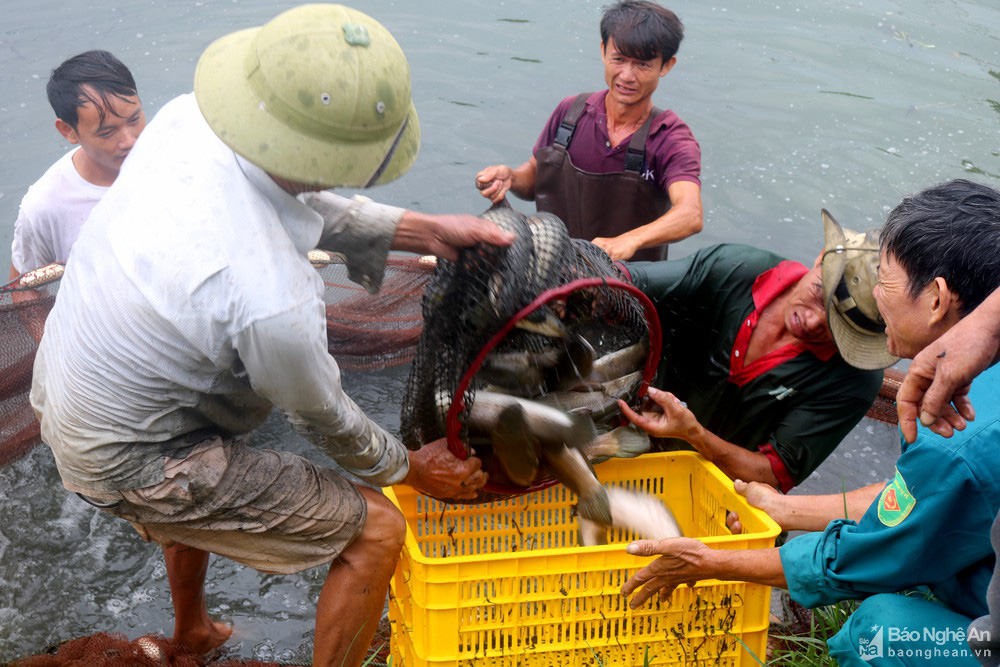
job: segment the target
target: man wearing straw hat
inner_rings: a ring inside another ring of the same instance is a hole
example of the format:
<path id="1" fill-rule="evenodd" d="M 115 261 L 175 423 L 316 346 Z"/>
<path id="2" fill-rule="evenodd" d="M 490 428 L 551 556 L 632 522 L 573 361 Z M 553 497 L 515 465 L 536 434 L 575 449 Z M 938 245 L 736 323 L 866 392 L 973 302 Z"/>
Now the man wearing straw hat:
<path id="1" fill-rule="evenodd" d="M 988 614 L 987 592 L 995 561 L 989 530 L 1000 507 L 1000 476 L 994 464 L 1000 425 L 1000 372 L 995 368 L 984 372 L 953 410 L 941 412 L 942 422 L 925 415 L 933 430 L 902 422 L 904 439 L 893 479 L 841 494 L 822 496 L 784 496 L 763 485 L 735 483 L 751 504 L 767 511 L 783 529 L 811 531 L 793 538 L 778 549 L 720 552 L 692 539 L 641 541 L 628 546 L 630 554 L 661 557 L 634 575 L 623 588 L 624 595 L 636 591 L 633 607 L 655 594 L 668 595 L 676 586 L 709 578 L 760 583 L 787 588 L 793 600 L 811 608 L 848 599 L 864 600 L 829 643 L 830 655 L 842 665 L 978 664 L 966 639 L 978 646 L 991 640 L 988 626 L 967 632 L 971 619 Z M 880 235 L 879 279 L 873 290 L 886 324 L 889 351 L 909 359 L 927 350 L 941 355 L 955 344 L 937 345 L 979 306 L 996 307 L 989 297 L 1000 285 L 1000 192 L 984 185 L 956 179 L 905 198 L 889 215 Z M 985 347 L 978 363 L 983 367 L 996 356 L 996 346 L 980 340 Z M 731 514 L 726 520 L 734 534 L 743 530 L 739 518 Z M 926 586 L 934 596 L 897 594 Z M 969 400 L 977 406 L 975 415 L 967 410 Z"/>
<path id="2" fill-rule="evenodd" d="M 410 455 L 398 440 L 369 419 L 342 390 L 337 365 L 327 352 L 322 282 L 305 257 L 316 246 L 343 254 L 351 277 L 373 292 L 379 287 L 389 248 L 456 257 L 458 248 L 480 242 L 507 244 L 510 238 L 489 222 L 467 216 L 424 215 L 318 191 L 335 186 L 366 187 L 396 179 L 412 165 L 420 142 L 406 59 L 388 30 L 365 14 L 342 6 L 320 4 L 293 8 L 263 26 L 226 35 L 208 47 L 197 64 L 194 92 L 166 103 L 137 142 L 117 181 L 95 209 L 76 245 L 37 355 L 31 399 L 65 486 L 89 502 L 131 522 L 143 537 L 163 545 L 175 612 L 175 638 L 204 653 L 225 642 L 232 629 L 208 618 L 203 588 L 209 551 L 269 573 L 290 573 L 332 561 L 317 607 L 314 664 L 359 665 L 374 633 L 405 532 L 402 516 L 379 492 L 290 453 L 250 448 L 242 436 L 261 424 L 274 407 L 351 474 L 374 486 L 407 483 L 435 496 L 468 497 L 486 480 L 477 460 L 458 461 L 437 441 Z"/>
<path id="3" fill-rule="evenodd" d="M 825 246 L 811 268 L 745 244 L 707 247 L 682 260 L 625 265 L 635 284 L 651 298 L 668 330 L 660 376 L 649 394 L 660 410 L 639 415 L 623 405 L 626 416 L 653 436 L 669 439 L 656 445 L 664 449 L 694 448 L 731 478 L 764 482 L 786 492 L 809 476 L 867 412 L 881 384 L 881 369 L 897 361 L 886 349 L 886 337 L 871 290 L 876 278 L 877 240 L 873 232 L 863 234 L 844 230 L 827 211 L 823 211 Z M 845 249 L 864 248 L 862 252 L 841 252 Z"/>

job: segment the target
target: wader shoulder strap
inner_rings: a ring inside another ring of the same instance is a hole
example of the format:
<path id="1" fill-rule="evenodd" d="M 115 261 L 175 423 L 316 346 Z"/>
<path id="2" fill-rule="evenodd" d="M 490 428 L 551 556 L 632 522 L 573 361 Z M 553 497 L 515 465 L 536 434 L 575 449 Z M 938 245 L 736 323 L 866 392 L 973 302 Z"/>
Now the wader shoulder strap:
<path id="1" fill-rule="evenodd" d="M 633 135 L 627 150 L 624 169 L 625 171 L 640 172 L 644 163 L 645 149 L 645 144 L 647 139 L 654 119 L 660 115 L 662 111 L 654 107 L 644 124 Z"/>
<path id="2" fill-rule="evenodd" d="M 568 148 L 575 130 L 576 124 L 583 112 L 587 100 L 592 93 L 582 93 L 576 97 L 572 105 L 561 122 L 554 139 L 554 143 L 564 147 Z"/>

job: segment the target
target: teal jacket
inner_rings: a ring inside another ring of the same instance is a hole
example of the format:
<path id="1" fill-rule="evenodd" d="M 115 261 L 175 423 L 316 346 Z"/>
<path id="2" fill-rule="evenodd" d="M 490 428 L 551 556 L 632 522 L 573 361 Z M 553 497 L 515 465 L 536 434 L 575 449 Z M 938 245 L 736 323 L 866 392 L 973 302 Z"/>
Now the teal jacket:
<path id="1" fill-rule="evenodd" d="M 975 380 L 970 395 L 977 414 L 976 420 L 950 438 L 942 438 L 921 427 L 914 445 L 903 444 L 894 477 L 858 523 L 836 519 L 823 531 L 792 538 L 779 551 L 792 599 L 811 608 L 845 599 L 862 598 L 874 593 L 895 592 L 926 585 L 950 609 L 973 618 L 987 613 L 986 591 L 993 572 L 994 554 L 990 541 L 990 526 L 1000 507 L 1000 468 L 996 464 L 1000 451 L 1000 367 L 994 367 Z"/>

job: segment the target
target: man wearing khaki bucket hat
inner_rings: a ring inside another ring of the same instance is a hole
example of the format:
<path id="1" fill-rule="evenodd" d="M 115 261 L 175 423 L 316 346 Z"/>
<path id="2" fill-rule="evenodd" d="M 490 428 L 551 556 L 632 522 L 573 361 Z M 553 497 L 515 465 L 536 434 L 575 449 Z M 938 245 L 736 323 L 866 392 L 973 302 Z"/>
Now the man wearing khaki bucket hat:
<path id="1" fill-rule="evenodd" d="M 372 291 L 379 288 L 389 248 L 456 257 L 459 248 L 481 242 L 505 244 L 512 240 L 490 222 L 468 216 L 425 215 L 377 204 L 363 197 L 345 199 L 320 190 L 336 186 L 366 187 L 399 178 L 413 162 L 419 145 L 419 125 L 410 95 L 409 68 L 401 49 L 384 26 L 360 12 L 339 5 L 317 4 L 290 9 L 263 26 L 225 36 L 208 47 L 197 65 L 194 93 L 167 102 L 135 145 L 116 182 L 94 210 L 75 247 L 36 357 L 31 400 L 65 486 L 87 501 L 131 522 L 142 537 L 163 545 L 175 612 L 174 638 L 204 653 L 224 643 L 233 630 L 208 618 L 203 587 L 210 552 L 270 573 L 288 573 L 332 562 L 317 607 L 314 659 L 316 665 L 359 665 L 376 627 L 406 529 L 401 515 L 379 492 L 290 453 L 248 447 L 244 439 L 277 406 L 304 435 L 351 473 L 374 487 L 404 482 L 437 497 L 468 498 L 486 481 L 477 458 L 459 462 L 439 440 L 409 454 L 397 439 L 369 419 L 342 390 L 338 367 L 327 351 L 323 282 L 307 261 L 306 252 L 317 246 L 342 254 L 351 277 Z"/>
<path id="2" fill-rule="evenodd" d="M 824 226 L 824 250 L 820 260 L 824 302 L 829 328 L 841 356 L 854 367 L 869 370 L 886 368 L 899 360 L 887 350 L 885 325 L 871 292 L 878 281 L 879 234 L 877 229 L 861 233 L 843 229 L 828 211 L 824 209 L 822 215 Z"/>
<path id="3" fill-rule="evenodd" d="M 668 330 L 660 373 L 649 395 L 659 408 L 640 414 L 621 408 L 633 422 L 658 439 L 656 449 L 694 448 L 733 479 L 763 482 L 787 492 L 811 474 L 867 412 L 882 382 L 879 370 L 896 362 L 886 349 L 886 335 L 871 291 L 877 275 L 878 245 L 877 233 L 859 234 L 844 229 L 823 210 L 825 246 L 811 268 L 751 246 L 728 244 L 705 248 L 682 260 L 626 264 L 633 282 L 651 298 Z"/>

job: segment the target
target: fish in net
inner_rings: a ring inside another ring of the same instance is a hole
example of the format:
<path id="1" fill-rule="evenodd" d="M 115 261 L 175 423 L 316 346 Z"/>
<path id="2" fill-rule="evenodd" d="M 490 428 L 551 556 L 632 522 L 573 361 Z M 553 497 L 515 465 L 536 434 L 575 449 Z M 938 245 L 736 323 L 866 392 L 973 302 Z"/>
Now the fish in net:
<path id="1" fill-rule="evenodd" d="M 401 418 L 402 441 L 411 448 L 445 436 L 454 455 L 465 458 L 475 451 L 490 479 L 473 502 L 485 502 L 533 491 L 561 482 L 577 495 L 583 542 L 599 543 L 607 526 L 626 527 L 653 538 L 680 534 L 670 510 L 654 497 L 601 486 L 590 465 L 612 456 L 630 457 L 649 450 L 648 436 L 624 422 L 617 400 L 637 406 L 657 368 L 661 345 L 659 320 L 650 299 L 622 279 L 617 267 L 599 247 L 570 237 L 559 218 L 545 212 L 526 216 L 502 201 L 482 214 L 515 237 L 510 247 L 479 246 L 462 252 L 456 262 L 440 260 L 423 297 L 424 328 L 407 382 Z"/>

